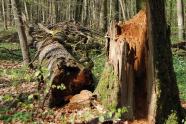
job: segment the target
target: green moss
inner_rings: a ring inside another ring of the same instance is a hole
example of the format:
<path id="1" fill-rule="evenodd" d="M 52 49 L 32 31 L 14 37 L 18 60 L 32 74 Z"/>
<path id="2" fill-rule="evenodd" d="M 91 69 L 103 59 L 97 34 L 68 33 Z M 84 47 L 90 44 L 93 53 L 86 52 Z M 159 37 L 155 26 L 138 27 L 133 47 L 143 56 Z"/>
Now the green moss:
<path id="1" fill-rule="evenodd" d="M 119 104 L 118 98 L 119 94 L 119 89 L 118 78 L 114 70 L 113 71 L 113 67 L 112 65 L 108 65 L 104 70 L 102 74 L 101 78 L 97 87 L 95 91 L 96 94 L 98 94 L 98 97 L 100 101 L 104 106 L 106 109 L 110 108 L 114 106 L 117 107 Z"/>
<path id="2" fill-rule="evenodd" d="M 169 114 L 167 121 L 166 119 L 165 124 L 178 124 L 178 123 L 177 119 L 178 120 L 177 116 L 178 118 L 177 112 L 172 110 L 170 116 Z"/>

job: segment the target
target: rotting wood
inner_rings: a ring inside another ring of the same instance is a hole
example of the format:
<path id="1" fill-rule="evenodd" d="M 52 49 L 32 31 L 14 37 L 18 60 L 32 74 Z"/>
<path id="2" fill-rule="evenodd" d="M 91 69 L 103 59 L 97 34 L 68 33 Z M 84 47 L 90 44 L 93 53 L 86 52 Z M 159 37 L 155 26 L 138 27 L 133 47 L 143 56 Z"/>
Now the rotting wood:
<path id="1" fill-rule="evenodd" d="M 59 106 L 67 102 L 70 98 L 70 96 L 72 96 L 80 92 L 81 90 L 86 89 L 92 91 L 93 89 L 93 81 L 92 74 L 90 70 L 94 65 L 91 59 L 87 57 L 85 58 L 80 59 L 79 61 L 74 58 L 66 49 L 62 44 L 55 40 L 51 38 L 49 38 L 44 41 L 40 42 L 36 41 L 35 40 L 33 44 L 36 48 L 38 50 L 39 60 L 41 67 L 46 67 L 47 69 L 50 73 L 50 75 L 46 76 L 45 77 L 44 82 L 48 79 L 50 80 L 50 84 L 49 85 L 45 84 L 47 85 L 46 90 L 50 92 L 49 95 L 49 107 L 58 106 Z M 62 85 L 63 83 L 67 89 L 61 90 L 56 88 L 52 88 L 53 84 L 57 87 Z M 90 62 L 90 66 L 84 66 L 82 63 L 85 62 Z M 45 93 L 43 102 L 41 105 L 43 106 L 48 93 Z M 52 35 L 55 35 L 54 31 Z M 46 75 L 44 72 L 43 75 Z"/>
<path id="2" fill-rule="evenodd" d="M 22 90 L 16 97 L 13 101 L 7 108 L 10 109 L 17 106 L 18 101 L 21 99 L 22 95 Z"/>
<path id="3" fill-rule="evenodd" d="M 121 22 L 117 23 L 115 21 L 111 21 L 110 27 L 107 33 L 106 39 L 107 39 L 106 45 L 107 55 L 107 59 L 104 70 L 98 85 L 94 93 L 97 94 L 100 101 L 106 108 L 111 108 L 114 104 L 116 107 L 127 107 L 129 112 L 124 114 L 122 117 L 123 119 L 126 118 L 135 119 L 146 118 L 148 113 L 148 109 L 143 106 L 148 106 L 147 99 L 147 76 L 146 78 L 147 72 L 147 57 L 145 49 L 146 43 L 146 11 L 140 11 L 134 18 L 129 20 L 123 25 Z M 105 90 L 102 89 L 107 89 Z"/>

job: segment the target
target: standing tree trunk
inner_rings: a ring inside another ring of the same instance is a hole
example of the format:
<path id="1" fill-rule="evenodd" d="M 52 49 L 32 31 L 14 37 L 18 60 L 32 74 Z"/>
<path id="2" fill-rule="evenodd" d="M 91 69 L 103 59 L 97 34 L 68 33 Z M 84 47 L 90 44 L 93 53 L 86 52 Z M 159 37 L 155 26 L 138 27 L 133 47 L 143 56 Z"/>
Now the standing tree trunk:
<path id="1" fill-rule="evenodd" d="M 179 29 L 178 36 L 179 34 L 178 38 L 179 36 L 179 41 L 180 41 L 185 39 L 184 33 L 185 35 L 184 28 L 184 19 L 183 4 L 183 0 L 177 0 L 177 7 L 178 21 L 178 31 Z"/>
<path id="2" fill-rule="evenodd" d="M 85 10 L 84 14 L 85 18 L 84 16 L 83 25 L 86 26 L 87 26 L 88 22 L 89 12 L 88 10 L 89 0 L 84 0 L 84 12 Z"/>
<path id="3" fill-rule="evenodd" d="M 107 0 L 103 0 L 102 2 L 101 0 L 101 6 L 100 19 L 100 25 L 99 23 L 100 29 L 102 32 L 106 32 L 107 30 Z"/>
<path id="4" fill-rule="evenodd" d="M 8 30 L 7 27 L 6 12 L 5 11 L 5 4 L 4 0 L 2 0 L 2 10 L 4 22 L 4 30 Z"/>
<path id="5" fill-rule="evenodd" d="M 75 12 L 76 10 L 75 15 L 75 21 L 77 22 L 81 22 L 82 10 L 82 8 L 83 0 L 77 0 L 76 7 L 76 8 Z"/>
<path id="6" fill-rule="evenodd" d="M 166 25 L 165 13 L 165 5 L 164 1 L 160 0 L 152 1 L 154 0 L 147 0 L 147 16 L 148 20 L 147 23 L 148 29 L 147 27 L 148 49 L 149 47 L 148 54 L 148 78 L 147 76 L 148 82 L 148 100 L 149 104 L 148 111 L 148 119 L 151 120 L 155 120 L 156 123 L 169 123 L 174 122 L 181 123 L 182 119 L 185 119 L 186 115 L 186 113 L 185 109 L 181 107 L 178 88 L 176 78 L 174 71 L 173 64 L 171 48 L 170 35 L 170 29 L 171 28 Z"/>
<path id="7" fill-rule="evenodd" d="M 11 1 L 13 12 L 15 23 L 16 24 L 19 37 L 21 47 L 22 53 L 23 58 L 24 66 L 29 65 L 30 59 L 29 54 L 29 50 L 27 44 L 25 32 L 23 22 L 21 17 L 21 13 L 19 3 L 20 5 L 19 0 L 11 0 Z M 29 66 L 32 67 L 32 65 Z"/>
<path id="8" fill-rule="evenodd" d="M 7 16 L 8 24 L 10 27 L 12 23 L 11 12 L 11 4 L 10 0 L 7 0 Z"/>
<path id="9" fill-rule="evenodd" d="M 114 18 L 118 23 L 119 19 L 119 0 L 116 0 L 112 1 L 112 2 L 114 10 L 113 13 L 114 14 Z"/>
<path id="10" fill-rule="evenodd" d="M 24 5 L 26 17 L 26 20 L 29 21 L 28 11 L 27 4 L 28 6 L 28 2 L 24 1 Z"/>
<path id="11" fill-rule="evenodd" d="M 99 10 L 100 1 L 98 0 L 93 0 L 93 21 L 94 29 L 98 29 L 99 25 L 99 23 L 100 17 L 99 19 L 100 15 L 99 11 L 100 9 Z"/>
<path id="12" fill-rule="evenodd" d="M 124 20 L 125 23 L 126 21 L 125 8 L 125 4 L 124 6 L 122 0 L 120 0 L 120 3 L 121 7 Z"/>

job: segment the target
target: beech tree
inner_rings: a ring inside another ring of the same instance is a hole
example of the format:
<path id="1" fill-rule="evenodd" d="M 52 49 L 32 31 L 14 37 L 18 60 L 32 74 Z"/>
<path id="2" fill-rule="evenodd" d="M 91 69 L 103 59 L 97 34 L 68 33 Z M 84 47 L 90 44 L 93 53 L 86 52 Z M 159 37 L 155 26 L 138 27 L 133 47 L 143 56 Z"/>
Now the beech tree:
<path id="1" fill-rule="evenodd" d="M 27 45 L 26 36 L 23 23 L 21 16 L 21 13 L 19 5 L 19 0 L 11 0 L 12 7 L 13 11 L 14 18 L 18 33 L 20 43 L 21 47 L 22 53 L 23 58 L 24 66 L 29 65 L 30 59 L 29 54 L 29 50 Z M 32 65 L 29 66 L 32 67 Z"/>
<path id="2" fill-rule="evenodd" d="M 102 32 L 106 32 L 107 30 L 107 0 L 102 0 L 101 3 L 101 7 L 100 18 L 100 22 L 99 27 L 100 25 L 100 29 Z"/>
<path id="3" fill-rule="evenodd" d="M 177 0 L 177 9 L 178 23 L 178 33 L 179 41 L 182 40 L 186 39 L 185 38 L 184 33 L 185 35 L 184 28 L 184 17 L 183 4 L 183 0 Z"/>

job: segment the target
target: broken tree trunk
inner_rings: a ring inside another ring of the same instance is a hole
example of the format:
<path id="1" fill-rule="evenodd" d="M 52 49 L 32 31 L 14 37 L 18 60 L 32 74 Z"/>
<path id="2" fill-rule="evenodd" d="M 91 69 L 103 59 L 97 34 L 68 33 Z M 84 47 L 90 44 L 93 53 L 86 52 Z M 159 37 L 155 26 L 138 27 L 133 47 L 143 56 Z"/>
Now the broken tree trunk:
<path id="1" fill-rule="evenodd" d="M 101 78 L 95 92 L 97 94 L 100 101 L 105 107 L 110 108 L 114 106 L 117 107 L 127 107 L 128 113 L 123 114 L 123 118 L 129 118 L 133 119 L 146 118 L 147 116 L 147 101 L 147 83 L 146 85 L 147 77 L 147 73 L 146 60 L 145 56 L 147 56 L 145 51 L 146 41 L 146 11 L 140 11 L 133 19 L 126 21 L 126 24 L 124 25 L 119 22 L 118 24 L 114 21 L 111 22 L 110 28 L 108 32 L 107 41 L 107 59 L 104 70 L 102 74 Z"/>
<path id="2" fill-rule="evenodd" d="M 49 38 L 44 41 L 40 42 L 36 41 L 35 40 L 34 45 L 39 52 L 39 60 L 41 67 L 46 67 L 48 71 L 49 70 L 50 74 L 46 76 L 45 81 L 48 79 L 50 80 L 50 84 L 49 85 L 48 84 L 46 90 L 50 91 L 49 100 L 49 107 L 58 106 L 59 106 L 66 102 L 74 95 L 80 93 L 81 90 L 86 89 L 92 91 L 93 89 L 93 80 L 92 76 L 91 69 L 93 66 L 93 62 L 91 62 L 89 66 L 86 67 L 81 64 L 81 62 L 90 61 L 92 61 L 88 58 L 85 58 L 78 61 L 67 51 L 63 45 L 51 38 Z M 62 90 L 56 87 L 59 87 L 62 85 L 65 85 L 66 89 Z M 45 73 L 42 74 L 46 75 Z M 52 34 L 55 35 L 55 33 Z"/>

